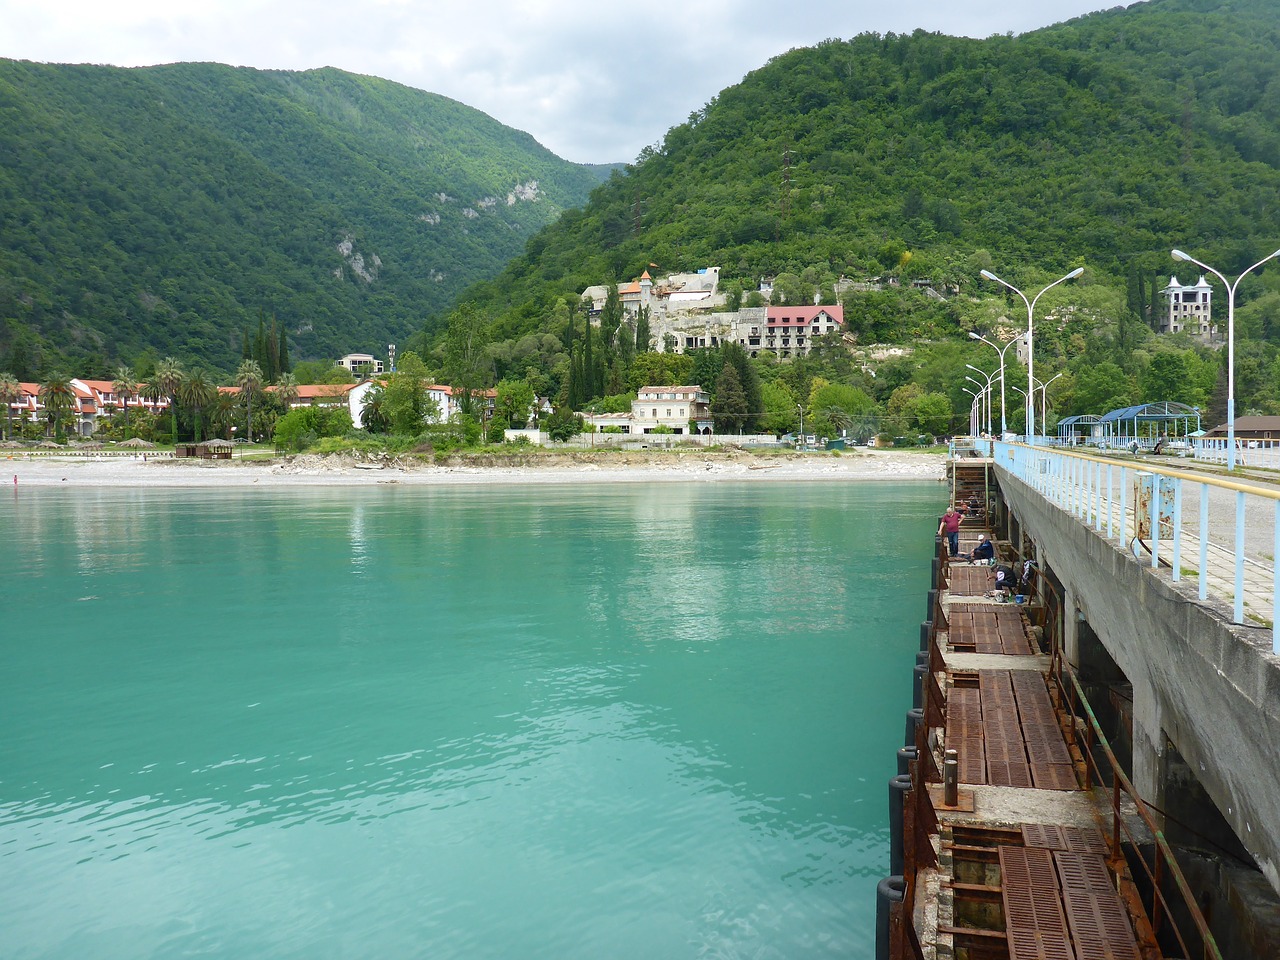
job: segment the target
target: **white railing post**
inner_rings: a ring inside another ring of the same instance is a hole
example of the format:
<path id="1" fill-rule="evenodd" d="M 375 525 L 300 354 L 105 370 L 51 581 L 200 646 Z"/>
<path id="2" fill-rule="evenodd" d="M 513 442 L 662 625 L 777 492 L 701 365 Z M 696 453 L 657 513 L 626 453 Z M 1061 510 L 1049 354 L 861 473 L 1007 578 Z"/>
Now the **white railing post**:
<path id="1" fill-rule="evenodd" d="M 1150 549 L 1151 553 L 1151 567 L 1157 570 L 1159 561 L 1160 532 L 1161 476 L 1157 473 L 1152 473 L 1150 513 L 1151 539 Z"/>
<path id="2" fill-rule="evenodd" d="M 1182 505 L 1182 484 L 1180 479 L 1174 477 L 1173 482 L 1174 497 L 1173 512 L 1173 543 L 1172 566 L 1172 582 L 1179 582 L 1181 577 Z"/>
<path id="3" fill-rule="evenodd" d="M 1200 544 L 1198 598 L 1202 601 L 1207 600 L 1207 558 L 1209 534 L 1209 484 L 1202 482 L 1200 500 L 1200 521 L 1199 532 Z"/>
<path id="4" fill-rule="evenodd" d="M 1238 490 L 1236 494 L 1235 561 L 1234 601 L 1233 623 L 1243 624 L 1243 614 L 1244 598 L 1243 591 L 1244 557 L 1245 505 L 1245 493 Z"/>

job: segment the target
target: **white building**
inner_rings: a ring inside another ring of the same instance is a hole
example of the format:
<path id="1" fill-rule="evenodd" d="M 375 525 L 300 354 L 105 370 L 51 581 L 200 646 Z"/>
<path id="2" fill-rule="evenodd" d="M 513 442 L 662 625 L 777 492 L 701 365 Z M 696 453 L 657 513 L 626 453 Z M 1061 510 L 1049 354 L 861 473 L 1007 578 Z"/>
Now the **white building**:
<path id="1" fill-rule="evenodd" d="M 383 361 L 369 354 L 353 353 L 338 359 L 337 364 L 355 374 L 363 367 L 368 367 L 373 375 L 381 375 L 384 371 Z"/>
<path id="2" fill-rule="evenodd" d="M 613 427 L 630 434 L 649 434 L 661 427 L 675 435 L 712 434 L 713 424 L 709 409 L 710 395 L 698 385 L 686 386 L 645 386 L 640 389 L 629 413 L 583 415 L 585 421 L 597 430 Z"/>
<path id="3" fill-rule="evenodd" d="M 1202 274 L 1194 287 L 1181 284 L 1176 276 L 1172 276 L 1168 285 L 1161 292 L 1169 301 L 1169 312 L 1160 322 L 1159 333 L 1177 333 L 1185 330 L 1191 334 L 1204 340 L 1210 340 L 1213 330 L 1211 315 L 1211 302 L 1212 288 Z"/>

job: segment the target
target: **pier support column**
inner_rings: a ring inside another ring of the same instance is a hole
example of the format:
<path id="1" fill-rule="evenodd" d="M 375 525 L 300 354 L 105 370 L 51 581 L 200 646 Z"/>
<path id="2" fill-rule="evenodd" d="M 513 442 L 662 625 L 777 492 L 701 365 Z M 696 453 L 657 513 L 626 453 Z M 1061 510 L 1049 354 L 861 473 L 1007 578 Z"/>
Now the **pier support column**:
<path id="1" fill-rule="evenodd" d="M 1064 655 L 1073 668 L 1078 670 L 1080 665 L 1080 625 L 1084 620 L 1084 615 L 1078 606 L 1075 591 L 1069 586 L 1064 588 L 1063 599 L 1063 632 L 1062 641 Z"/>
<path id="2" fill-rule="evenodd" d="M 1150 799 L 1158 806 L 1162 806 L 1163 798 L 1162 773 L 1166 739 L 1163 729 L 1161 705 L 1151 685 L 1140 680 L 1132 683 L 1132 743 L 1131 780 L 1141 796 Z"/>

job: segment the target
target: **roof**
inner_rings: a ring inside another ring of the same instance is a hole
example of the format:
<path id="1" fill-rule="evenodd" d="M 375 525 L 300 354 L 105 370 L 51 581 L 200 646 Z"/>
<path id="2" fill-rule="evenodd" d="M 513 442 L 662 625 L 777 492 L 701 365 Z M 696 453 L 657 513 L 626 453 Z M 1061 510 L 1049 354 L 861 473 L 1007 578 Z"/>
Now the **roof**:
<path id="1" fill-rule="evenodd" d="M 1096 422 L 1110 423 L 1128 420 L 1161 421 L 1186 419 L 1193 417 L 1199 420 L 1200 414 L 1198 408 L 1177 402 L 1164 401 L 1155 403 L 1131 406 L 1111 411 L 1098 418 Z"/>
<path id="2" fill-rule="evenodd" d="M 844 324 L 843 307 L 839 305 L 806 305 L 804 306 L 770 306 L 766 308 L 767 324 L 772 325 L 778 325 L 789 321 L 793 326 L 797 323 L 806 325 L 824 313 L 838 324 Z"/>
<path id="3" fill-rule="evenodd" d="M 1058 421 L 1058 427 L 1071 426 L 1077 424 L 1093 424 L 1099 422 L 1100 418 L 1096 415 L 1088 414 L 1082 415 L 1075 415 L 1064 418 Z"/>
<path id="4" fill-rule="evenodd" d="M 1234 429 L 1236 433 L 1271 432 L 1280 432 L 1280 416 L 1238 416 L 1234 422 Z M 1227 432 L 1227 426 L 1225 422 L 1208 431 L 1209 436 L 1225 436 Z"/>

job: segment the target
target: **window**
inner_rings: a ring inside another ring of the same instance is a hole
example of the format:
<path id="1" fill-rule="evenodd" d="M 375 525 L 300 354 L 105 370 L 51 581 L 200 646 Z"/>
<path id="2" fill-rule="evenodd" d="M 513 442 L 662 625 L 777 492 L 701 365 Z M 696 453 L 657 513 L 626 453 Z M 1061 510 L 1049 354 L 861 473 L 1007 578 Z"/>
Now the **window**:
<path id="1" fill-rule="evenodd" d="M 666 416 L 667 418 L 671 418 L 672 414 L 672 409 L 667 407 L 666 412 Z"/>

